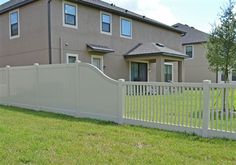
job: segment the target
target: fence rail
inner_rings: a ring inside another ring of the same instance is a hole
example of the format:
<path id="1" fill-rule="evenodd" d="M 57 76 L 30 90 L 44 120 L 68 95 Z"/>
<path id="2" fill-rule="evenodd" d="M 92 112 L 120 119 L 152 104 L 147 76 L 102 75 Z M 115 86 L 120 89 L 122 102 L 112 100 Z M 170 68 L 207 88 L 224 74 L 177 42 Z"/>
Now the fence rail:
<path id="1" fill-rule="evenodd" d="M 140 125 L 148 127 L 153 127 L 167 130 L 194 133 L 201 136 L 208 137 L 220 137 L 236 139 L 236 84 L 213 84 L 208 81 L 201 83 L 171 83 L 149 82 L 126 82 L 121 79 L 119 81 L 113 80 L 105 75 L 92 65 L 77 62 L 76 64 L 38 65 L 23 67 L 12 67 L 0 68 L 0 104 L 17 106 L 29 108 L 35 110 L 40 110 L 66 114 L 75 116 L 92 118 L 115 122 L 121 124 L 127 124 Z"/>

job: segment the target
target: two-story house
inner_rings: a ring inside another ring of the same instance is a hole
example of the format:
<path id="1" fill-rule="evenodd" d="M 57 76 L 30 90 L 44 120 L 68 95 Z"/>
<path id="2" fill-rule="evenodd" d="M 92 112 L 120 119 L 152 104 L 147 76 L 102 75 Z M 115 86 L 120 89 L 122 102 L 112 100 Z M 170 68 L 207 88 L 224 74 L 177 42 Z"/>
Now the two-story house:
<path id="1" fill-rule="evenodd" d="M 45 64 L 72 63 L 78 60 L 92 64 L 112 78 L 117 79 L 122 78 L 132 81 L 184 81 L 183 69 L 183 60 L 187 57 L 182 51 L 181 36 L 184 32 L 146 17 L 108 3 L 98 0 L 72 0 L 68 1 L 60 0 L 11 0 L 0 6 L 0 66 L 3 67 L 7 65 L 13 66 L 30 65 L 34 63 Z"/>

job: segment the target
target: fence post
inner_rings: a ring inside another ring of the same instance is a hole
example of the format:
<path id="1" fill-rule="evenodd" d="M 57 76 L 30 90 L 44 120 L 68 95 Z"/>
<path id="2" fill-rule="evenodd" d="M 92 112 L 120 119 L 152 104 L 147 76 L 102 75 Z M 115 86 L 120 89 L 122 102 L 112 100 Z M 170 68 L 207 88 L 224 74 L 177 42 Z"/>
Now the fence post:
<path id="1" fill-rule="evenodd" d="M 6 98 L 8 99 L 6 99 L 4 104 L 9 105 L 10 105 L 10 100 L 9 102 L 10 98 L 10 67 L 8 64 L 6 67 L 6 74 L 7 84 L 6 82 L 7 86 L 7 97 Z"/>
<path id="2" fill-rule="evenodd" d="M 209 118 L 210 114 L 210 87 L 211 81 L 209 80 L 204 80 L 203 83 L 203 106 L 204 104 L 203 109 L 204 107 L 203 111 L 203 115 L 202 130 L 202 135 L 203 137 L 207 137 L 208 135 Z"/>
<path id="3" fill-rule="evenodd" d="M 118 115 L 117 113 L 118 117 L 118 124 L 122 124 L 123 122 L 123 115 L 125 108 L 125 88 L 124 84 L 125 80 L 123 79 L 119 79 L 118 82 Z"/>
<path id="4" fill-rule="evenodd" d="M 75 62 L 75 75 L 76 73 L 75 78 L 75 82 L 76 96 L 76 100 L 75 98 L 76 104 L 75 102 L 76 110 L 75 115 L 78 117 L 80 117 L 79 107 L 80 105 L 80 77 L 79 64 L 82 62 L 78 60 Z"/>
<path id="5" fill-rule="evenodd" d="M 38 93 L 39 91 L 39 73 L 38 69 L 39 65 L 38 63 L 34 63 L 35 71 L 35 110 L 40 110 L 39 103 Z"/>

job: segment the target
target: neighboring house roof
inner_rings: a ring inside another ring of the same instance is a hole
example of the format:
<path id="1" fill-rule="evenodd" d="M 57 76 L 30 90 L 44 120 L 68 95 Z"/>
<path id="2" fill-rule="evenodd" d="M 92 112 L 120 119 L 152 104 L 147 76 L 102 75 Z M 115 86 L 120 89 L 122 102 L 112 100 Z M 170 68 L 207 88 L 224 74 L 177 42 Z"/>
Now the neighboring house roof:
<path id="1" fill-rule="evenodd" d="M 38 1 L 36 0 L 11 0 L 1 5 L 0 6 L 0 14 L 2 14 L 9 11 L 20 7 L 33 2 Z"/>
<path id="2" fill-rule="evenodd" d="M 208 41 L 209 34 L 206 33 L 196 29 L 194 27 L 190 27 L 190 26 L 179 23 L 176 24 L 172 26 L 177 29 L 185 32 L 185 36 L 184 34 L 182 38 L 182 43 L 183 45 L 190 44 L 204 43 Z"/>
<path id="3" fill-rule="evenodd" d="M 137 45 L 132 49 L 124 55 L 127 59 L 127 57 L 142 56 L 159 55 L 171 56 L 172 57 L 186 58 L 188 57 L 187 55 L 172 49 L 165 46 L 165 45 L 158 43 L 140 43 Z"/>
<path id="4" fill-rule="evenodd" d="M 90 50 L 91 51 L 97 52 L 106 53 L 114 52 L 114 50 L 106 46 L 91 44 L 87 44 L 87 46 Z"/>
<path id="5" fill-rule="evenodd" d="M 122 16 L 127 17 L 138 20 L 139 21 L 154 25 L 177 33 L 183 34 L 183 31 L 177 29 L 167 25 L 154 20 L 141 15 L 135 13 L 122 8 L 118 7 L 113 4 L 110 4 L 100 0 L 70 0 L 81 4 L 82 4 L 97 8 L 103 10 L 110 12 L 115 13 Z M 0 5 L 0 14 L 4 13 L 16 8 L 27 4 L 38 0 L 12 0 L 2 5 Z"/>

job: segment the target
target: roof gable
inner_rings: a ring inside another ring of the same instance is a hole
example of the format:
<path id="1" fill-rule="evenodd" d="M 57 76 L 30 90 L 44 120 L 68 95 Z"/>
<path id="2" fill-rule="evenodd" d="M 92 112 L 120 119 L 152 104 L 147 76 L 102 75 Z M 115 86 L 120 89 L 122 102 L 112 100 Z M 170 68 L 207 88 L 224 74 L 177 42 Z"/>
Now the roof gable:
<path id="1" fill-rule="evenodd" d="M 179 23 L 178 23 L 174 25 L 173 26 L 173 27 L 179 30 L 186 32 L 184 36 L 183 34 L 182 40 L 182 44 L 184 45 L 188 44 L 192 44 L 203 43 L 208 41 L 209 34 L 206 33 L 196 29 L 194 27 L 190 27 L 190 26 Z"/>

